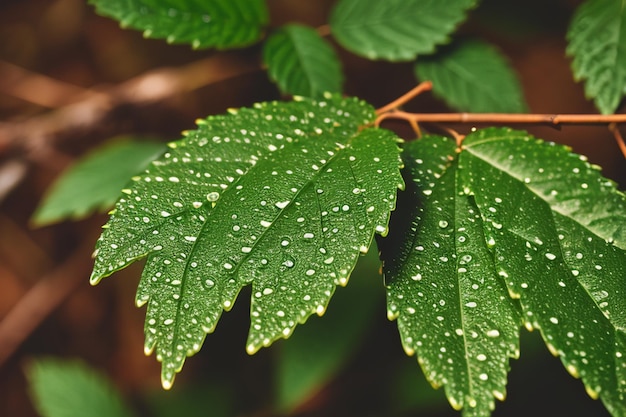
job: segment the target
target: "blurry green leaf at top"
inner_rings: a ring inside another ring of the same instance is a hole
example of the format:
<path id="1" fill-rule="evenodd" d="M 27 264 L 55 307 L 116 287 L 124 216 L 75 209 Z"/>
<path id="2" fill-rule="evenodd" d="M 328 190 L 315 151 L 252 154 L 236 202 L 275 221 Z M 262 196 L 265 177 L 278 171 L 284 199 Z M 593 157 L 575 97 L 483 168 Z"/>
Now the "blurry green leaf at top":
<path id="1" fill-rule="evenodd" d="M 449 106 L 460 111 L 475 112 L 523 112 L 527 110 L 521 86 L 515 73 L 503 55 L 491 45 L 480 41 L 464 41 L 453 45 L 440 51 L 433 55 L 418 58 L 415 68 L 416 75 L 422 81 L 432 81 L 434 94 L 445 101 Z"/>
<path id="2" fill-rule="evenodd" d="M 572 20 L 567 35 L 568 43 L 567 52 L 573 59 L 571 64 L 575 79 L 585 81 L 585 93 L 588 98 L 594 100 L 596 107 L 604 114 L 614 113 L 624 95 L 626 86 L 626 8 L 623 2 L 614 0 L 588 0 L 579 6 Z"/>
<path id="3" fill-rule="evenodd" d="M 268 20 L 268 12 L 264 0 L 169 0 L 165 1 L 143 0 L 89 0 L 96 8 L 96 12 L 119 21 L 121 26 L 141 30 L 146 38 L 164 39 L 169 43 L 182 43 L 189 44 L 194 48 L 211 48 L 226 49 L 246 46 L 258 41 Z"/>
<path id="4" fill-rule="evenodd" d="M 132 417 L 132 413 L 110 381 L 82 362 L 73 360 L 64 360 L 47 358 L 35 360 L 27 369 L 27 375 L 29 380 L 31 397 L 35 407 L 41 417 Z"/>
<path id="5" fill-rule="evenodd" d="M 95 211 L 102 211 L 112 208 L 115 202 L 132 175 L 145 169 L 149 162 L 155 158 L 165 150 L 165 144 L 144 141 L 114 140 L 96 149 L 76 162 L 73 166 L 69 167 L 50 187 L 33 216 L 32 221 L 37 227 L 69 219 L 77 220 L 85 217 Z"/>
<path id="6" fill-rule="evenodd" d="M 292 24 L 283 27 L 268 38 L 263 50 L 264 60 L 268 68 L 269 75 L 278 85 L 281 91 L 293 95 L 299 95 L 317 98 L 322 97 L 324 92 L 341 92 L 343 77 L 340 62 L 333 48 L 313 29 L 305 26 Z"/>
<path id="7" fill-rule="evenodd" d="M 449 36 L 466 17 L 467 10 L 475 5 L 476 0 L 362 0 L 339 0 L 336 5 L 330 18 L 331 31 L 338 42 L 345 48 L 358 55 L 371 59 L 379 59 L 391 61 L 409 61 L 415 59 L 417 55 L 433 53 L 437 45 L 449 43 Z"/>
<path id="8" fill-rule="evenodd" d="M 280 412 L 291 413 L 313 397 L 339 372 L 342 366 L 346 365 L 359 346 L 376 313 L 377 305 L 383 312 L 384 306 L 383 294 L 378 285 L 383 278 L 370 271 L 376 271 L 380 262 L 375 251 L 371 251 L 357 262 L 350 286 L 337 292 L 325 315 L 320 318 L 310 318 L 306 325 L 297 329 L 289 340 L 282 344 L 277 363 L 277 408 Z"/>

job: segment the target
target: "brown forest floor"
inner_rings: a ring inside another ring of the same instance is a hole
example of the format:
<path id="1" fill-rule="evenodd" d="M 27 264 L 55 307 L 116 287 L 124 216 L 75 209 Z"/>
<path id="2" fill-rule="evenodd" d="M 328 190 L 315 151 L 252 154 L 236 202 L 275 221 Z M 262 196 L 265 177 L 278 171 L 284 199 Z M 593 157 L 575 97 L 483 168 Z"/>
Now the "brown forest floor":
<path id="1" fill-rule="evenodd" d="M 84 0 L 0 0 L 0 416 L 35 417 L 23 370 L 29 359 L 41 356 L 78 357 L 107 373 L 145 416 L 151 414 L 142 393 L 160 393 L 158 362 L 143 355 L 143 310 L 133 307 L 134 292 L 141 269 L 136 265 L 93 288 L 87 283 L 92 263 L 90 255 L 106 215 L 94 215 L 85 220 L 35 228 L 28 222 L 48 186 L 69 163 L 109 137 L 124 134 L 147 135 L 166 141 L 177 138 L 182 130 L 193 128 L 196 118 L 280 96 L 259 67 L 259 49 L 255 47 L 233 52 L 192 51 L 188 46 L 170 46 L 161 41 L 144 39 L 138 32 L 120 29 L 114 21 L 97 16 Z M 511 11 L 525 10 L 519 20 L 528 17 L 530 24 L 504 35 L 498 24 L 481 33 L 504 49 L 521 78 L 529 106 L 534 113 L 596 113 L 584 96 L 581 85 L 572 81 L 563 33 L 575 1 L 555 1 L 551 9 L 539 1 L 510 1 Z M 404 359 L 394 324 L 386 322 L 382 305 L 380 319 L 372 324 L 372 332 L 349 366 L 298 415 L 338 416 L 391 415 L 393 398 L 385 394 L 395 364 L 415 362 Z M 208 338 L 204 350 L 189 361 L 176 384 L 203 386 L 203 377 L 228 374 L 232 385 L 236 385 L 237 415 L 263 415 L 269 392 L 271 348 L 249 358 L 245 353 L 246 306 L 225 315 L 215 335 Z M 557 361 L 540 349 L 531 362 L 513 361 L 508 401 L 498 405 L 495 415 L 607 415 L 600 404 L 587 398 L 581 384 L 568 376 Z M 364 98 L 379 107 L 410 89 L 415 84 L 409 64 L 372 63 L 342 52 L 347 76 L 346 93 Z M 528 128 L 534 135 L 572 146 L 575 152 L 585 154 L 624 190 L 626 183 L 626 163 L 611 135 L 604 127 L 576 127 L 556 129 L 544 127 Z M 174 89 L 157 98 L 121 94 L 151 70 L 191 65 L 186 84 L 164 86 Z M 271 0 L 273 25 L 292 20 L 323 25 L 331 1 L 296 2 Z M 417 111 L 446 110 L 430 97 L 418 98 L 411 109 Z M 477 17 L 487 22 L 502 11 L 497 1 L 487 1 Z M 112 109 L 99 106 L 97 99 L 102 93 L 119 101 Z M 446 407 L 423 411 L 423 415 L 456 415 Z M 394 415 L 419 415 L 400 411 Z M 471 24 L 463 30 L 474 31 Z"/>

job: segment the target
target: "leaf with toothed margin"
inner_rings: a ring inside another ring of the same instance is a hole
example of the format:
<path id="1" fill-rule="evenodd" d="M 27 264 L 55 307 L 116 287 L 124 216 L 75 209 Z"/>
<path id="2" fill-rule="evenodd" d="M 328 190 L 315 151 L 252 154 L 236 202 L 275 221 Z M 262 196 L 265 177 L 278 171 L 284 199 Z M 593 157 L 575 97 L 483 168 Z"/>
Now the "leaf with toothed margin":
<path id="1" fill-rule="evenodd" d="M 623 1 L 607 0 L 587 0 L 578 7 L 573 17 L 567 33 L 567 54 L 572 57 L 571 67 L 576 80 L 584 80 L 585 94 L 589 99 L 593 99 L 596 106 L 602 113 L 607 114 L 615 112 L 626 91 L 626 47 L 626 6 Z"/>
<path id="2" fill-rule="evenodd" d="M 332 33 L 338 43 L 355 54 L 371 59 L 382 59 L 390 61 L 412 61 L 419 55 L 433 53 L 438 45 L 449 43 L 449 36 L 466 17 L 468 10 L 476 5 L 477 0 L 385 0 L 339 0 L 335 6 L 330 17 L 330 25 Z"/>
<path id="3" fill-rule="evenodd" d="M 444 385 L 452 405 L 462 407 L 465 415 L 489 415 L 494 403 L 488 392 L 497 398 L 503 399 L 508 356 L 515 356 L 520 318 L 528 329 L 539 329 L 550 351 L 559 356 L 568 371 L 582 380 L 591 396 L 600 398 L 614 416 L 626 416 L 626 267 L 625 236 L 626 196 L 582 157 L 561 146 L 535 139 L 525 132 L 491 128 L 470 134 L 455 154 L 454 145 L 441 138 L 428 138 L 406 148 L 408 195 L 401 195 L 390 226 L 392 231 L 380 244 L 388 290 L 389 317 L 397 318 L 404 346 L 408 353 L 416 351 L 427 375 L 435 385 Z M 481 369 L 482 363 L 494 360 L 493 354 L 498 356 L 497 363 Z M 460 363 L 468 366 L 464 372 L 454 370 Z M 410 233 L 396 235 L 394 230 L 404 228 Z M 464 324 L 456 334 L 456 323 Z M 478 322 L 480 331 L 470 329 Z M 497 352 L 497 340 L 504 342 Z M 480 292 L 488 285 L 491 291 Z"/>
<path id="4" fill-rule="evenodd" d="M 390 212 L 395 208 L 396 189 L 403 187 L 397 137 L 391 131 L 375 128 L 360 129 L 374 120 L 374 110 L 365 102 L 328 95 L 324 100 L 298 99 L 293 102 L 262 103 L 201 121 L 197 130 L 188 132 L 183 140 L 171 143 L 169 151 L 133 182 L 119 201 L 98 242 L 91 282 L 95 283 L 140 258 L 148 257 L 135 299 L 138 305 L 147 304 L 145 349 L 148 354 L 156 349 L 157 359 L 163 362 L 162 383 L 168 389 L 186 358 L 199 350 L 207 333 L 213 331 L 223 310 L 230 310 L 243 286 L 252 285 L 251 322 L 246 351 L 252 353 L 280 338 L 287 338 L 298 323 L 303 323 L 312 313 L 323 314 L 336 285 L 345 285 L 360 253 L 367 252 L 375 233 L 386 234 Z"/>
<path id="5" fill-rule="evenodd" d="M 389 319 L 397 319 L 404 350 L 410 355 L 416 353 L 427 378 L 434 387 L 444 386 L 449 401 L 455 409 L 464 409 L 464 415 L 488 415 L 494 406 L 494 398 L 504 399 L 509 358 L 519 356 L 518 330 L 521 324 L 521 316 L 514 302 L 509 297 L 504 284 L 497 276 L 491 255 L 484 237 L 480 212 L 469 196 L 458 193 L 458 170 L 455 159 L 455 143 L 443 137 L 430 136 L 408 144 L 404 149 L 406 191 L 399 196 L 398 209 L 393 215 L 388 238 L 379 239 L 387 288 Z"/>
<path id="6" fill-rule="evenodd" d="M 146 38 L 166 39 L 168 43 L 185 43 L 197 48 L 214 48 L 223 49 L 243 47 L 259 40 L 268 21 L 268 12 L 264 0 L 208 0 L 201 2 L 190 0 L 167 0 L 163 1 L 145 0 L 89 0 L 89 3 L 94 5 L 97 13 L 118 20 L 121 26 L 141 30 Z"/>
<path id="7" fill-rule="evenodd" d="M 339 59 L 332 46 L 317 33 L 313 28 L 296 24 L 290 24 L 284 26 L 271 35 L 264 44 L 263 51 L 263 58 L 267 66 L 270 78 L 276 82 L 282 92 L 293 95 L 299 95 L 317 98 L 322 97 L 325 92 L 337 93 L 342 91 L 343 76 Z"/>
<path id="8" fill-rule="evenodd" d="M 524 132 L 502 129 L 489 129 L 474 133 L 466 138 L 459 160 L 459 169 L 463 177 L 463 192 L 473 197 L 483 217 L 486 235 L 491 244 L 497 270 L 514 298 L 519 298 L 527 328 L 539 329 L 551 352 L 559 356 L 565 367 L 573 376 L 581 378 L 589 394 L 595 398 L 599 397 L 614 416 L 626 416 L 626 246 L 626 196 L 599 174 L 598 168 L 589 164 L 584 157 L 573 154 L 565 147 L 537 140 Z"/>

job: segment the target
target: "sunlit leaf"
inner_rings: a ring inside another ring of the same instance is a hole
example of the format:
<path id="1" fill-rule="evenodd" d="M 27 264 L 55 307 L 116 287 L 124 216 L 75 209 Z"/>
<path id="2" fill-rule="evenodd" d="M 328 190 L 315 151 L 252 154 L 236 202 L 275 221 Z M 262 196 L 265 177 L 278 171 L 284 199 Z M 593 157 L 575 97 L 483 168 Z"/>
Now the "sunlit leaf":
<path id="1" fill-rule="evenodd" d="M 588 0 L 579 6 L 573 18 L 567 33 L 568 44 L 567 53 L 573 57 L 572 66 L 575 79 L 585 81 L 585 93 L 588 98 L 593 99 L 597 107 L 601 112 L 606 114 L 615 112 L 625 92 L 626 86 L 626 23 L 626 8 L 623 2 L 612 0 Z"/>
<path id="2" fill-rule="evenodd" d="M 571 153 L 564 147 L 539 141 L 522 132 L 489 128 L 468 137 L 459 159 L 459 169 L 463 174 L 464 192 L 473 196 L 484 218 L 485 232 L 494 255 L 498 273 L 505 281 L 512 296 L 520 299 L 527 327 L 539 329 L 550 351 L 558 355 L 566 368 L 571 374 L 582 379 L 590 396 L 601 399 L 609 411 L 616 415 L 626 415 L 626 336 L 626 251 L 626 196 L 619 191 L 582 157 Z"/>
<path id="3" fill-rule="evenodd" d="M 280 338 L 287 338 L 298 323 L 303 323 L 312 313 L 323 314 L 336 285 L 345 285 L 360 253 L 367 252 L 375 232 L 385 235 L 390 212 L 395 206 L 396 189 L 404 184 L 398 170 L 401 164 L 396 135 L 378 128 L 359 129 L 374 119 L 374 110 L 362 101 L 329 95 L 322 102 L 307 99 L 286 103 L 265 103 L 201 121 L 198 130 L 187 133 L 186 138 L 170 144 L 170 150 L 143 174 L 136 177 L 117 205 L 98 243 L 95 267 L 91 278 L 92 284 L 144 256 L 147 260 L 136 298 L 137 305 L 148 304 L 145 330 L 147 354 L 155 350 L 157 359 L 163 362 L 162 383 L 167 389 L 187 357 L 199 350 L 207 333 L 213 332 L 222 311 L 231 309 L 241 288 L 252 285 L 251 321 L 247 350 L 252 353 Z"/>
<path id="4" fill-rule="evenodd" d="M 242 47 L 255 42 L 259 39 L 268 20 L 268 11 L 264 0 L 208 0 L 200 2 L 193 0 L 89 0 L 99 14 L 119 20 L 121 26 L 141 30 L 145 37 L 163 39 L 170 43 L 185 43 L 197 48 L 207 48 L 214 47 L 220 49 Z"/>
<path id="5" fill-rule="evenodd" d="M 413 60 L 419 54 L 428 54 L 434 52 L 436 46 L 448 42 L 450 35 L 465 18 L 468 9 L 475 5 L 476 0 L 388 0 L 384 1 L 374 0 L 339 0 L 333 10 L 330 20 L 332 34 L 342 46 L 356 54 L 372 59 L 382 59 L 392 61 L 404 61 Z"/>
<path id="6" fill-rule="evenodd" d="M 289 94 L 313 97 L 320 97 L 326 92 L 341 92 L 343 77 L 339 60 L 333 48 L 313 29 L 305 26 L 292 24 L 285 26 L 269 37 L 265 43 L 263 53 L 269 75 L 279 86 L 282 91 Z"/>
<path id="7" fill-rule="evenodd" d="M 47 358 L 34 360 L 27 369 L 27 374 L 30 384 L 30 390 L 34 405 L 42 417 L 74 417 L 78 416 L 91 417 L 129 417 L 133 415 L 119 394 L 110 381 L 90 367 L 80 361 L 52 359 Z"/>
<path id="8" fill-rule="evenodd" d="M 418 58 L 414 70 L 421 81 L 430 80 L 433 84 L 433 93 L 444 101 L 451 107 L 461 111 L 476 112 L 524 112 L 526 108 L 520 83 L 506 59 L 499 51 L 489 44 L 479 41 L 464 41 L 453 45 L 449 48 L 445 48 L 433 55 Z"/>
<path id="9" fill-rule="evenodd" d="M 611 413 L 616 416 L 625 415 L 626 362 L 624 358 L 626 335 L 626 258 L 624 232 L 626 228 L 626 197 L 581 156 L 573 154 L 565 147 L 538 140 L 523 132 L 506 129 L 483 129 L 466 137 L 459 153 L 453 142 L 439 137 L 428 137 L 408 146 L 406 152 L 408 192 L 399 199 L 399 207 L 390 226 L 392 231 L 381 247 L 388 290 L 388 309 L 391 318 L 397 318 L 403 344 L 408 353 L 416 352 L 427 377 L 435 385 L 443 385 L 452 405 L 463 409 L 464 415 L 489 415 L 495 398 L 504 399 L 508 357 L 517 355 L 517 332 L 521 321 L 530 329 L 539 329 L 550 351 L 558 356 L 571 374 L 581 378 L 591 396 L 600 398 Z"/>
<path id="10" fill-rule="evenodd" d="M 404 350 L 410 355 L 415 353 L 427 379 L 436 387 L 443 386 L 451 405 L 456 409 L 463 409 L 466 415 L 488 415 L 494 406 L 494 398 L 504 399 L 509 357 L 518 357 L 518 332 L 521 320 L 518 310 L 508 295 L 505 285 L 495 272 L 493 259 L 484 236 L 480 211 L 469 197 L 458 192 L 458 169 L 454 161 L 456 144 L 446 138 L 431 136 L 409 144 L 405 149 L 407 191 L 402 194 L 398 203 L 400 212 L 394 213 L 389 237 L 380 241 L 388 292 L 388 314 L 391 319 L 397 319 Z"/>
<path id="11" fill-rule="evenodd" d="M 131 176 L 145 169 L 149 162 L 165 150 L 165 144 L 143 141 L 131 141 L 125 140 L 110 142 L 83 157 L 70 167 L 55 181 L 47 192 L 33 216 L 32 222 L 36 225 L 40 226 L 68 219 L 76 220 L 85 217 L 95 211 L 102 211 L 112 208 L 119 197 L 122 188 L 128 183 Z"/>

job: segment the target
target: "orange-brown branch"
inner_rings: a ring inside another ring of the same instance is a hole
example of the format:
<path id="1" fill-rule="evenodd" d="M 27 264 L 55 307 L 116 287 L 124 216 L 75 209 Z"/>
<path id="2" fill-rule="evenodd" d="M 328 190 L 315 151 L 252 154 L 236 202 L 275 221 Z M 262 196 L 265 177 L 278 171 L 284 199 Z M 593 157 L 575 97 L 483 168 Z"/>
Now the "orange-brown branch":
<path id="1" fill-rule="evenodd" d="M 427 123 L 474 123 L 515 124 L 547 124 L 551 125 L 572 124 L 595 124 L 602 125 L 614 123 L 626 123 L 626 114 L 613 114 L 609 115 L 593 114 L 518 114 L 514 113 L 510 114 L 506 113 L 413 113 L 397 110 L 388 110 L 384 112 L 379 111 L 376 123 L 378 126 L 383 120 L 390 119 L 395 119 L 404 120 L 408 122 Z"/>

